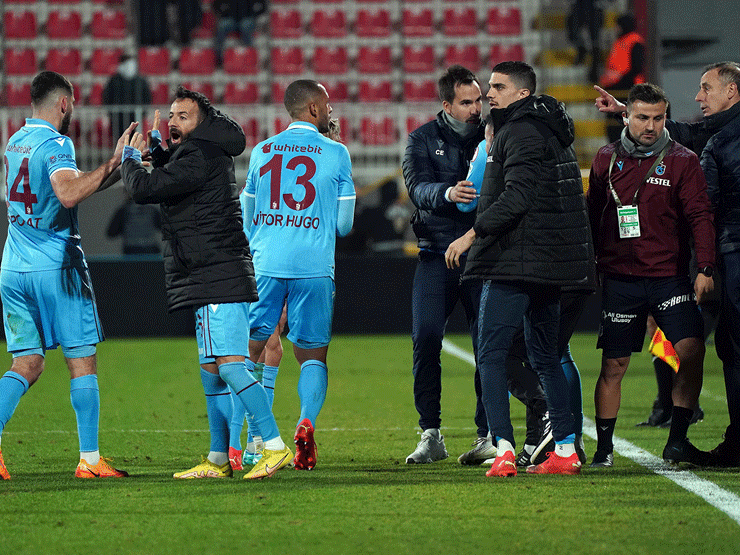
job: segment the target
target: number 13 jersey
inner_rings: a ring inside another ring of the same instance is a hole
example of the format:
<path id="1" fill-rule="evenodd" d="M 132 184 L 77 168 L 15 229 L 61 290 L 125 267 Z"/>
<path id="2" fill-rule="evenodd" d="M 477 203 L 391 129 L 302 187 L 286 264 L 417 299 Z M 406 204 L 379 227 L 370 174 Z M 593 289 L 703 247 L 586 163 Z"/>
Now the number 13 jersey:
<path id="1" fill-rule="evenodd" d="M 256 145 L 252 151 L 244 195 L 254 198 L 254 211 L 250 222 L 246 224 L 256 274 L 281 278 L 333 277 L 338 207 L 339 200 L 355 198 L 350 156 L 346 146 L 323 136 L 314 125 L 306 122 L 294 122 L 284 131 Z"/>
<path id="2" fill-rule="evenodd" d="M 25 125 L 11 137 L 5 151 L 4 160 L 6 175 L 6 202 L 8 209 L 8 235 L 2 256 L 2 269 L 23 272 L 56 269 L 75 265 L 84 259 L 80 244 L 77 217 L 77 207 L 65 208 L 55 195 L 50 178 L 57 170 L 77 170 L 74 147 L 70 138 L 60 134 L 52 125 L 44 120 L 27 118 Z"/>

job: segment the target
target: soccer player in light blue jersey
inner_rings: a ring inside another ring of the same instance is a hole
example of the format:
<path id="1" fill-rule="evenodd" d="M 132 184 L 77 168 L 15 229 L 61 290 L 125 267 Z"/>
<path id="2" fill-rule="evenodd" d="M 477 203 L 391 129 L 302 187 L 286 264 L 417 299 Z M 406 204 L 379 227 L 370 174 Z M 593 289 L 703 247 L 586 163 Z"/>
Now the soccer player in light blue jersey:
<path id="1" fill-rule="evenodd" d="M 76 205 L 86 198 L 116 181 L 126 135 L 134 130 L 137 124 L 131 124 L 118 141 L 113 157 L 90 173 L 79 172 L 75 160 L 75 150 L 70 138 L 66 136 L 74 109 L 74 89 L 65 77 L 55 72 L 45 71 L 37 75 L 31 84 L 32 116 L 9 140 L 4 156 L 9 224 L 0 273 L 0 283 L 7 348 L 13 357 L 11 369 L 0 378 L 0 435 L 16 409 L 21 397 L 44 371 L 45 351 L 61 345 L 71 378 L 71 402 L 76 415 L 80 448 L 80 460 L 75 473 L 78 478 L 123 477 L 128 473 L 113 468 L 100 456 L 98 447 L 99 405 L 96 359 L 96 345 L 103 337 L 87 265 L 80 243 Z M 0 451 L 0 477 L 10 479 Z"/>
<path id="2" fill-rule="evenodd" d="M 296 451 L 295 468 L 309 470 L 315 467 L 317 450 L 314 435 L 316 419 L 324 403 L 327 387 L 327 353 L 330 340 L 334 298 L 334 257 L 336 236 L 344 236 L 351 230 L 354 214 L 355 196 L 349 153 L 345 146 L 322 135 L 329 132 L 331 108 L 325 87 L 312 80 L 296 80 L 287 87 L 283 102 L 293 121 L 286 130 L 256 145 L 252 151 L 246 186 L 241 196 L 245 228 L 252 252 L 260 300 L 250 306 L 250 357 L 252 365 L 257 361 L 269 337 L 273 332 L 287 300 L 288 339 L 294 344 L 294 354 L 301 367 L 298 391 L 301 402 L 301 412 L 295 435 Z"/>

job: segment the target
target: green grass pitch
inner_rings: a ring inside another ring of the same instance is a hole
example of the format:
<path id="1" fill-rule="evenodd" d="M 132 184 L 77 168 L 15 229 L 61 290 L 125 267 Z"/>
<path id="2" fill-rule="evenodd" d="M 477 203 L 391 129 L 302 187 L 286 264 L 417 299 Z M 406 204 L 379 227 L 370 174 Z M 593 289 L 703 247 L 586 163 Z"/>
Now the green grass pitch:
<path id="1" fill-rule="evenodd" d="M 666 479 L 617 454 L 614 469 L 584 469 L 579 477 L 520 475 L 512 479 L 486 479 L 484 467 L 461 467 L 456 460 L 475 438 L 473 370 L 468 363 L 443 353 L 443 432 L 451 458 L 431 465 L 405 465 L 404 460 L 418 442 L 416 413 L 412 402 L 411 338 L 403 336 L 335 336 L 329 351 L 329 394 L 317 424 L 318 465 L 311 473 L 286 469 L 270 480 L 247 482 L 238 471 L 234 479 L 174 481 L 171 473 L 193 466 L 208 450 L 209 435 L 194 339 L 109 340 L 98 346 L 101 397 L 100 452 L 132 475 L 124 480 L 81 480 L 73 478 L 78 448 L 74 415 L 69 403 L 69 376 L 59 351 L 49 352 L 45 373 L 23 399 L 3 435 L 1 448 L 13 480 L 0 483 L 0 554 L 77 554 L 96 553 L 185 554 L 217 553 L 314 555 L 369 553 L 399 554 L 518 553 L 653 554 L 738 553 L 740 525 L 718 509 Z M 623 400 L 615 434 L 660 457 L 668 431 L 634 427 L 649 414 L 656 387 L 648 353 L 635 354 L 623 384 Z M 711 345 L 708 350 L 702 403 L 706 416 L 688 435 L 699 448 L 710 449 L 720 440 L 728 421 L 721 368 Z M 299 372 L 287 341 L 276 389 L 275 414 L 284 439 L 291 441 L 299 410 L 296 386 Z M 570 345 L 582 375 L 586 417 L 593 419 L 593 392 L 600 360 L 593 335 L 577 335 Z M 735 471 L 698 471 L 694 474 L 740 496 L 740 479 Z M 512 400 L 512 416 L 519 444 L 524 438 L 524 407 Z M 469 351 L 470 338 L 454 335 L 452 342 Z M 595 451 L 595 441 L 586 439 L 588 457 Z"/>

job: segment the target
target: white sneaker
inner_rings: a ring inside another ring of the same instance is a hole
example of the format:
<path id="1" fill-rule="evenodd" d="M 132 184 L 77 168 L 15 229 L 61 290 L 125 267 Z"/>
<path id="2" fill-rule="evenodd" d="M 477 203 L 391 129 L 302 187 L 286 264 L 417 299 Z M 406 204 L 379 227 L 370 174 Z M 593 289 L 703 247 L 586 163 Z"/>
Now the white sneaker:
<path id="1" fill-rule="evenodd" d="M 406 464 L 423 464 L 445 459 L 449 456 L 444 443 L 444 437 L 440 434 L 439 429 L 427 429 L 421 434 L 421 438 L 415 451 L 406 458 Z"/>
<path id="2" fill-rule="evenodd" d="M 490 459 L 491 463 L 492 463 L 496 456 L 496 449 L 493 445 L 490 433 L 487 437 L 478 437 L 472 444 L 472 449 L 458 457 L 458 462 L 463 465 L 478 465 L 487 463 Z"/>

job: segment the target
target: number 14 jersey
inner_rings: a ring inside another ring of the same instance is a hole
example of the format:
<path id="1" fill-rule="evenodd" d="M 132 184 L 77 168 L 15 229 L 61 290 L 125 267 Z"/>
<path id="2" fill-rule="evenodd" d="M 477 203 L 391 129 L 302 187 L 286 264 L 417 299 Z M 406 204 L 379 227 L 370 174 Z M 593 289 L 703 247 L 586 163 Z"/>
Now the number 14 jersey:
<path id="1" fill-rule="evenodd" d="M 338 207 L 339 200 L 355 198 L 350 157 L 346 146 L 321 135 L 315 126 L 306 122 L 294 122 L 284 131 L 256 145 L 252 151 L 244 195 L 254 198 L 254 210 L 249 227 L 248 235 L 256 274 L 281 278 L 333 277 Z"/>
<path id="2" fill-rule="evenodd" d="M 65 169 L 77 171 L 74 146 L 70 138 L 60 134 L 51 124 L 44 120 L 28 118 L 24 126 L 11 137 L 6 148 L 4 158 L 6 174 L 6 193 L 8 212 L 8 235 L 3 253 L 2 269 L 24 272 L 57 269 L 71 265 L 84 259 L 80 245 L 77 217 L 77 207 L 65 208 L 56 197 L 49 178 L 57 171 Z"/>

